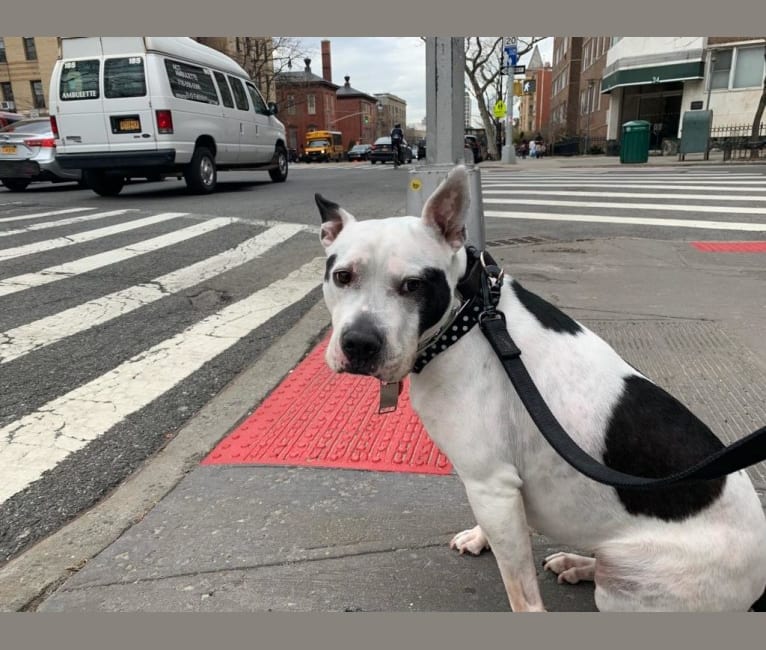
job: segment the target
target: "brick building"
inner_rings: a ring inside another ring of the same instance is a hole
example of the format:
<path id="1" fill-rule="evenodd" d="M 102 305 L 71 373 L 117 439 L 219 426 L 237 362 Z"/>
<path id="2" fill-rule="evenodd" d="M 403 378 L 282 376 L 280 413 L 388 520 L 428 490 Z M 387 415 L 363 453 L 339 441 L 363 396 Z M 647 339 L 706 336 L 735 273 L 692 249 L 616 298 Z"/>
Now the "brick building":
<path id="1" fill-rule="evenodd" d="M 605 153 L 607 134 L 607 121 L 609 113 L 609 97 L 601 94 L 601 83 L 607 58 L 607 52 L 611 45 L 611 37 L 582 37 L 582 43 L 579 88 L 580 89 L 578 126 L 577 130 L 583 142 L 583 152 L 588 153 L 594 146 Z"/>
<path id="2" fill-rule="evenodd" d="M 58 54 L 58 41 L 56 37 L 6 37 L 0 37 L 0 103 L 0 110 L 19 113 L 26 115 L 32 114 L 47 115 L 50 106 L 49 99 L 49 86 L 54 64 Z"/>
<path id="3" fill-rule="evenodd" d="M 550 115 L 550 123 L 551 139 L 556 140 L 560 138 L 579 136 L 579 106 L 582 42 L 583 37 L 554 37 L 553 52 Z"/>
<path id="4" fill-rule="evenodd" d="M 350 76 L 344 76 L 345 84 L 339 88 L 336 94 L 337 114 L 334 129 L 343 132 L 343 141 L 347 149 L 358 143 L 371 144 L 375 139 L 378 112 L 377 107 L 378 102 L 376 97 L 355 89 L 350 84 Z"/>

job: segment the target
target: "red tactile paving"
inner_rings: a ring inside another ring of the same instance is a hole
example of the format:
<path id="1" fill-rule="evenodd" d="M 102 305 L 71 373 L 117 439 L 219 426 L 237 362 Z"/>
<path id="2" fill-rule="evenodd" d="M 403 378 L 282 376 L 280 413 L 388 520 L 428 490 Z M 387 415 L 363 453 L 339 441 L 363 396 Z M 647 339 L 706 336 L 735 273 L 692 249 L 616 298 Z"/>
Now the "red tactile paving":
<path id="1" fill-rule="evenodd" d="M 219 443 L 213 451 L 202 461 L 202 465 L 239 464 L 263 464 L 438 474 L 449 474 L 452 470 L 451 464 L 430 439 L 410 404 L 407 380 L 400 396 L 397 411 L 378 415 L 379 382 L 372 378 L 331 372 L 324 362 L 325 340 L 312 351 L 271 394 L 246 421 Z"/>
<path id="2" fill-rule="evenodd" d="M 738 253 L 766 253 L 766 241 L 740 241 L 718 242 L 709 242 L 692 242 L 692 245 L 699 250 L 705 252 Z"/>

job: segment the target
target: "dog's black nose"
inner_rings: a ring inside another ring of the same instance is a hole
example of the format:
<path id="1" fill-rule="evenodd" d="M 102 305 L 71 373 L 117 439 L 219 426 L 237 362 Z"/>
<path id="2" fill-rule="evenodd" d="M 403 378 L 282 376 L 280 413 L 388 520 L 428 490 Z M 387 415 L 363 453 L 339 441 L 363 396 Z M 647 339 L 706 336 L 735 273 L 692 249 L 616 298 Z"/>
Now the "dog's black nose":
<path id="1" fill-rule="evenodd" d="M 365 329 L 354 328 L 350 329 L 343 333 L 341 340 L 341 347 L 344 353 L 355 370 L 360 371 L 364 369 L 363 367 L 373 361 L 381 351 L 383 344 L 383 337 L 377 330 L 365 328 Z"/>

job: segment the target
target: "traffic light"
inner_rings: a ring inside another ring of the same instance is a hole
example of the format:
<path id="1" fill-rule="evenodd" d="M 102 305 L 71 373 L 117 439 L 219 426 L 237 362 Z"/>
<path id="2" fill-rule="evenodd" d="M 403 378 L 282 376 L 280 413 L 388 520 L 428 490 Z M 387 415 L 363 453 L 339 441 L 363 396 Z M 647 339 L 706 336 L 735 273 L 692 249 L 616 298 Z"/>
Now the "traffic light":
<path id="1" fill-rule="evenodd" d="M 513 95 L 518 97 L 522 96 L 523 92 L 522 87 L 522 81 L 520 80 L 514 80 L 513 85 Z"/>

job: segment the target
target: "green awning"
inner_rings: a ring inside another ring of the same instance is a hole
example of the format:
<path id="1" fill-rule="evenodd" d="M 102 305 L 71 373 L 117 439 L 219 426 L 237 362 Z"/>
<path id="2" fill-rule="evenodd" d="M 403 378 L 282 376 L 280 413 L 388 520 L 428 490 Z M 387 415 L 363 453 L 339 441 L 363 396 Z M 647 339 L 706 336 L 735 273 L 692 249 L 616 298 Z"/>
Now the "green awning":
<path id="1" fill-rule="evenodd" d="M 601 93 L 609 92 L 616 87 L 649 84 L 657 84 L 694 79 L 700 79 L 704 77 L 704 61 L 699 60 L 666 65 L 651 66 L 618 70 L 608 75 L 601 80 Z"/>

